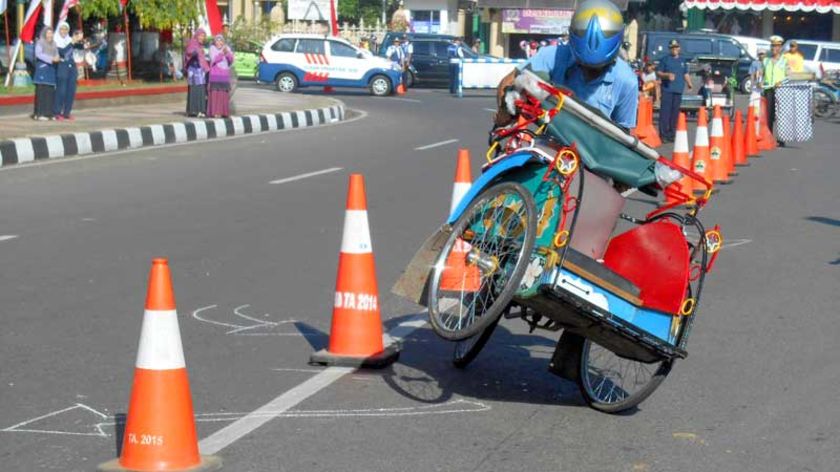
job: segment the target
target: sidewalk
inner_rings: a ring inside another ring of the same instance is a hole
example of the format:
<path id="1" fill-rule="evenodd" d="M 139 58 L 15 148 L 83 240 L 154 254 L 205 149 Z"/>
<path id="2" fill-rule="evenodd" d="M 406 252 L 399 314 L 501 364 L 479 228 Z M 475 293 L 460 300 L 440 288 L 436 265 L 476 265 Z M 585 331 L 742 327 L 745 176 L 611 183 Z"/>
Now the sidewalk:
<path id="1" fill-rule="evenodd" d="M 198 140 L 282 129 L 314 126 L 344 119 L 344 109 L 341 102 L 327 96 L 320 96 L 277 93 L 270 88 L 239 87 L 234 94 L 232 109 L 237 115 L 228 119 L 190 118 L 185 115 L 185 101 L 75 110 L 74 121 L 34 121 L 26 114 L 0 116 L 0 158 L 3 166 L 36 160 L 146 146 Z"/>

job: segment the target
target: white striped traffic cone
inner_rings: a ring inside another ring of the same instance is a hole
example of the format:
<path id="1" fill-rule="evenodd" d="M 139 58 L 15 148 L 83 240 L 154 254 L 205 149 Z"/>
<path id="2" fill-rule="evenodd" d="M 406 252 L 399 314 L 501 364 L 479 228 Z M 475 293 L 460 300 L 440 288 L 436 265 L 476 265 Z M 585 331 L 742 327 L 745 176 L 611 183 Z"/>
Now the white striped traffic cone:
<path id="1" fill-rule="evenodd" d="M 140 470 L 145 471 L 201 471 L 214 470 L 221 467 L 221 460 L 213 456 L 200 456 L 198 446 L 189 381 L 185 363 L 168 263 L 166 259 L 153 259 L 137 357 L 120 458 L 98 466 L 100 471 Z"/>
<path id="2" fill-rule="evenodd" d="M 351 174 L 348 192 L 341 251 L 339 257 L 333 313 L 328 348 L 312 354 L 309 361 L 314 364 L 371 367 L 379 368 L 387 366 L 398 358 L 399 351 L 395 343 L 384 347 L 374 258 L 369 230 L 364 180 L 362 174 Z"/>

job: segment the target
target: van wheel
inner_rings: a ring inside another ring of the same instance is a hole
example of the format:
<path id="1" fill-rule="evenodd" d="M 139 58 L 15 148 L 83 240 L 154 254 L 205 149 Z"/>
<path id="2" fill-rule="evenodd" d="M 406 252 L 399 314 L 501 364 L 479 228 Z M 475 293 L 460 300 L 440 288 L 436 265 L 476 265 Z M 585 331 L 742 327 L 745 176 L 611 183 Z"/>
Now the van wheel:
<path id="1" fill-rule="evenodd" d="M 416 78 L 413 72 L 409 71 L 406 75 L 406 88 L 413 88 L 415 84 L 416 80 Z"/>
<path id="2" fill-rule="evenodd" d="M 382 75 L 375 75 L 370 81 L 369 86 L 371 94 L 375 96 L 387 96 L 391 94 L 392 86 L 390 80 L 386 76 Z"/>
<path id="3" fill-rule="evenodd" d="M 287 72 L 283 72 L 276 77 L 275 83 L 275 87 L 277 91 L 288 93 L 294 92 L 298 88 L 298 83 L 297 79 L 293 73 Z"/>

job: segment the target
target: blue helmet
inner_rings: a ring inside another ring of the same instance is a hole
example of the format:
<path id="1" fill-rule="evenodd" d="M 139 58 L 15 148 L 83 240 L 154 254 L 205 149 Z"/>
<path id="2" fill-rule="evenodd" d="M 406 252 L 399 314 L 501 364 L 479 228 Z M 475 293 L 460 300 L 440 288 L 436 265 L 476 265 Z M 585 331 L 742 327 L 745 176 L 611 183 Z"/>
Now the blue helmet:
<path id="1" fill-rule="evenodd" d="M 624 24 L 621 12 L 610 0 L 585 0 L 577 9 L 571 20 L 569 41 L 573 55 L 580 64 L 595 68 L 605 66 L 614 60 L 619 51 L 623 40 Z"/>

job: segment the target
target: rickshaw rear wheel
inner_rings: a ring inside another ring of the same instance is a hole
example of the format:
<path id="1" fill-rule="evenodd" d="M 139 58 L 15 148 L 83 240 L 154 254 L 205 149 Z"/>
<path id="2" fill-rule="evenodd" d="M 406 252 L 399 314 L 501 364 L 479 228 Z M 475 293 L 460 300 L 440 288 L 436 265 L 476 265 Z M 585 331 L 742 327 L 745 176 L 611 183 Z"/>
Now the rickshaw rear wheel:
<path id="1" fill-rule="evenodd" d="M 452 341 L 463 341 L 482 332 L 499 318 L 512 299 L 524 275 L 534 247 L 537 218 L 534 200 L 529 191 L 517 182 L 501 182 L 482 191 L 467 207 L 457 220 L 432 269 L 428 289 L 428 309 L 431 327 L 440 337 Z M 447 268 L 447 262 L 454 265 Z"/>
<path id="2" fill-rule="evenodd" d="M 621 357 L 586 338 L 581 345 L 579 360 L 578 384 L 583 397 L 592 408 L 607 413 L 615 414 L 631 409 L 649 397 L 664 380 L 672 368 L 673 360 L 665 360 L 655 363 L 645 363 Z"/>

